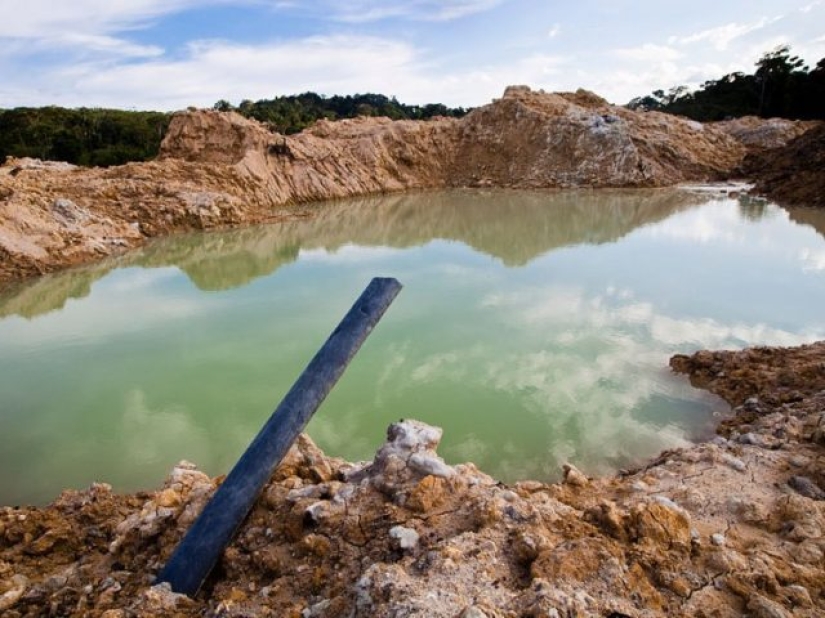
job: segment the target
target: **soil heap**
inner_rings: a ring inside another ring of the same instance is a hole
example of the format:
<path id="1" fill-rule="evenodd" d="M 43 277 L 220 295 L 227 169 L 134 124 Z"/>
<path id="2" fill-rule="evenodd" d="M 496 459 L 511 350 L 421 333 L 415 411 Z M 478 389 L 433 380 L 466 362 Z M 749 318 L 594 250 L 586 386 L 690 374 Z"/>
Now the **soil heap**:
<path id="1" fill-rule="evenodd" d="M 816 127 L 806 132 L 783 146 L 748 156 L 744 162 L 745 173 L 756 179 L 755 190 L 779 202 L 804 206 L 825 207 L 825 123 L 819 123 Z"/>

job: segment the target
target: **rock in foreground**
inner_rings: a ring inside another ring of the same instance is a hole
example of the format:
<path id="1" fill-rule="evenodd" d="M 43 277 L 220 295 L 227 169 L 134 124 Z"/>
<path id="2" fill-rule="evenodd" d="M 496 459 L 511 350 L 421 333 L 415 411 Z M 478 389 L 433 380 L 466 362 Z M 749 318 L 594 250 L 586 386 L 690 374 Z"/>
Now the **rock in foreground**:
<path id="1" fill-rule="evenodd" d="M 104 616 L 431 616 L 820 616 L 825 610 L 825 511 L 823 497 L 825 392 L 805 372 L 821 371 L 825 343 L 796 350 L 772 350 L 768 364 L 764 350 L 675 357 L 673 366 L 703 383 L 711 374 L 713 390 L 728 396 L 736 409 L 724 432 L 711 443 L 665 453 L 643 469 L 613 478 L 590 479 L 569 464 L 563 483 L 552 485 L 526 481 L 505 487 L 469 464 L 449 466 L 435 453 L 442 431 L 414 421 L 395 423 L 372 463 L 353 464 L 325 456 L 303 435 L 272 479 L 210 579 L 195 600 L 175 594 L 164 585 L 152 585 L 154 577 L 217 484 L 185 462 L 175 468 L 160 492 L 120 497 L 101 484 L 82 492 L 66 492 L 48 508 L 0 510 L 0 609 L 4 616 L 73 615 Z M 729 375 L 747 373 L 745 391 Z"/>

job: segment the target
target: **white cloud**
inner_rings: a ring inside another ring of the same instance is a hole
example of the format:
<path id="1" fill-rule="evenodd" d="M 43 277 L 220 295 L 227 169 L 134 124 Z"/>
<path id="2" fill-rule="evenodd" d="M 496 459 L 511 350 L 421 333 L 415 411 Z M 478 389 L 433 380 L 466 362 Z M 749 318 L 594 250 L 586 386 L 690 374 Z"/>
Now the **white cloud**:
<path id="1" fill-rule="evenodd" d="M 444 21 L 456 19 L 488 10 L 502 3 L 505 0 L 352 0 L 345 2 L 334 0 L 322 3 L 326 11 L 339 20 L 354 23 L 376 21 L 392 18 L 400 18 L 427 21 Z M 295 7 L 301 6 L 295 3 Z"/>
<path id="2" fill-rule="evenodd" d="M 82 55 L 96 54 L 109 61 L 125 56 L 134 57 L 149 57 L 162 55 L 163 51 L 159 46 L 135 44 L 119 36 L 125 32 L 149 27 L 156 18 L 205 4 L 194 0 L 136 0 L 132 1 L 80 0 L 69 2 L 57 2 L 45 0 L 34 0 L 22 3 L 0 0 L 0 13 L 5 17 L 0 23 L 0 42 L 13 45 L 14 53 L 22 56 L 49 50 L 63 50 Z M 63 58 L 68 63 L 71 58 Z"/>
<path id="3" fill-rule="evenodd" d="M 685 45 L 708 42 L 718 51 L 725 51 L 733 41 L 753 32 L 761 29 L 781 19 L 781 16 L 771 18 L 764 17 L 755 22 L 745 24 L 733 23 L 707 29 L 690 35 L 679 37 L 675 36 L 668 38 L 668 43 Z"/>
<path id="4" fill-rule="evenodd" d="M 125 269 L 112 273 L 95 283 L 89 296 L 79 301 L 70 298 L 61 311 L 40 316 L 36 323 L 17 317 L 12 317 L 0 323 L 0 337 L 6 345 L 30 348 L 45 344 L 63 343 L 73 345 L 97 344 L 99 341 L 137 332 L 146 328 L 192 319 L 206 313 L 224 301 L 212 297 L 207 300 L 179 295 L 164 295 L 160 289 L 167 280 L 183 276 L 177 268 L 169 267 L 151 270 Z"/>
<path id="5" fill-rule="evenodd" d="M 681 58 L 684 54 L 671 47 L 647 43 L 638 47 L 618 49 L 614 53 L 618 56 L 630 60 L 649 62 L 655 62 L 672 61 Z"/>
<path id="6" fill-rule="evenodd" d="M 509 84 L 522 83 L 547 90 L 587 88 L 619 104 L 654 90 L 683 84 L 693 87 L 731 71 L 752 70 L 755 59 L 778 43 L 792 43 L 795 52 L 813 63 L 822 56 L 825 40 L 811 22 L 822 6 L 815 2 L 788 13 L 778 29 L 776 16 L 740 24 L 728 10 L 718 19 L 728 24 L 680 33 L 672 23 L 652 22 L 644 32 L 664 32 L 660 39 L 647 41 L 627 24 L 617 23 L 609 44 L 592 38 L 597 22 L 582 24 L 585 16 L 565 11 L 536 10 L 536 29 L 516 18 L 524 8 L 515 0 L 357 0 L 348 3 L 329 0 L 240 0 L 167 0 L 80 0 L 71 3 L 37 0 L 23 4 L 0 0 L 4 18 L 0 25 L 0 107 L 49 104 L 166 109 L 212 105 L 217 99 L 258 99 L 310 90 L 330 95 L 370 91 L 393 95 L 408 103 L 442 102 L 451 105 L 472 106 L 486 104 Z M 240 35 L 233 40 L 175 40 L 175 20 L 191 20 L 186 30 L 208 37 L 221 30 L 201 8 L 219 5 L 232 6 L 232 11 L 248 11 L 250 21 L 300 17 L 300 34 L 273 29 L 273 39 L 265 41 Z M 546 53 L 563 31 L 567 33 L 564 57 Z M 477 31 L 484 18 L 495 31 L 494 45 Z M 508 2 L 512 7 L 513 22 L 500 11 L 491 11 Z M 448 22 L 456 35 L 445 35 L 437 22 Z M 164 38 L 158 38 L 153 27 L 163 19 Z M 465 34 L 462 19 L 474 15 Z"/>
<path id="7" fill-rule="evenodd" d="M 822 0 L 817 0 L 810 3 L 800 8 L 800 12 L 805 13 L 809 13 L 815 8 L 822 4 Z"/>
<path id="8" fill-rule="evenodd" d="M 73 62 L 36 75 L 21 76 L 28 88 L 7 82 L 7 97 L 16 95 L 20 99 L 0 100 L 0 107 L 30 104 L 58 104 L 70 106 L 122 106 L 124 101 L 142 109 L 180 109 L 191 105 L 210 106 L 222 97 L 237 102 L 239 98 L 259 99 L 311 90 L 324 94 L 350 94 L 369 91 L 394 95 L 408 103 L 442 102 L 449 105 L 483 104 L 500 95 L 506 86 L 513 83 L 528 83 L 538 87 L 554 88 L 563 85 L 556 81 L 565 59 L 555 56 L 536 54 L 515 61 L 463 71 L 444 72 L 408 43 L 376 37 L 336 35 L 254 45 L 245 45 L 222 41 L 199 41 L 190 43 L 182 59 L 155 58 L 134 62 Z"/>
<path id="9" fill-rule="evenodd" d="M 89 52 L 106 54 L 110 57 L 122 56 L 127 57 L 159 57 L 165 52 L 162 48 L 152 45 L 142 45 L 131 43 L 125 40 L 103 35 L 68 33 L 56 36 L 49 41 L 48 45 L 71 48 L 80 48 Z"/>
<path id="10" fill-rule="evenodd" d="M 384 261 L 393 256 L 402 254 L 402 250 L 388 247 L 369 247 L 347 244 L 337 249 L 299 249 L 300 260 L 311 262 L 321 262 L 343 264 L 364 263 L 374 261 Z"/>
<path id="11" fill-rule="evenodd" d="M 821 249 L 802 248 L 799 252 L 799 256 L 800 260 L 803 264 L 803 270 L 807 272 L 812 272 L 825 271 L 825 250 Z"/>

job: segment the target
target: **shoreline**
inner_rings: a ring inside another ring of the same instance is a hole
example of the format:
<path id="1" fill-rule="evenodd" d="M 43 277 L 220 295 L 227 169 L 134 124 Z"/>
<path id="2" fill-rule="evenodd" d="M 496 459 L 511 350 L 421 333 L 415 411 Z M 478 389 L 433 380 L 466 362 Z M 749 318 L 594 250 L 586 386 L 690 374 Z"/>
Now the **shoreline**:
<path id="1" fill-rule="evenodd" d="M 158 615 L 195 616 L 210 612 L 228 616 L 505 616 L 563 614 L 648 616 L 693 615 L 816 616 L 825 611 L 825 539 L 825 449 L 825 342 L 792 348 L 756 348 L 735 352 L 700 352 L 672 357 L 671 367 L 732 404 L 733 417 L 723 420 L 713 441 L 663 453 L 639 470 L 593 480 L 567 464 L 562 483 L 519 482 L 501 485 L 469 463 L 448 467 L 435 453 L 441 431 L 412 421 L 394 424 L 372 463 L 365 466 L 327 457 L 304 435 L 277 471 L 202 592 L 193 601 L 151 581 L 218 483 L 184 462 L 174 469 L 160 491 L 117 496 L 105 485 L 65 492 L 48 508 L 0 508 L 0 609 L 10 617 L 52 612 L 112 617 Z"/>
<path id="2" fill-rule="evenodd" d="M 173 117 L 157 160 L 108 168 L 80 168 L 66 163 L 11 158 L 0 166 L 0 286 L 76 265 L 87 264 L 145 245 L 148 240 L 182 232 L 236 227 L 301 217 L 303 204 L 334 199 L 433 189 L 467 188 L 540 189 L 567 188 L 655 188 L 749 177 L 742 165 L 746 157 L 778 144 L 783 145 L 812 130 L 809 123 L 750 119 L 704 124 L 657 112 L 637 112 L 613 105 L 590 92 L 548 93 L 514 85 L 499 98 L 459 119 L 445 118 L 426 121 L 392 121 L 386 118 L 360 118 L 335 122 L 321 121 L 297 135 L 283 136 L 237 114 L 207 110 L 180 112 Z"/>

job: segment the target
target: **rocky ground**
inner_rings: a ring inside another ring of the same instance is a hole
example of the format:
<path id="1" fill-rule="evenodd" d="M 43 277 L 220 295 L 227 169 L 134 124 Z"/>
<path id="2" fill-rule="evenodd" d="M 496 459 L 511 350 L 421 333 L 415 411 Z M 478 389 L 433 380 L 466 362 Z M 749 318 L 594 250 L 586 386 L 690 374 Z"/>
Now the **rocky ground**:
<path id="1" fill-rule="evenodd" d="M 301 203 L 359 195 L 464 186 L 534 188 L 575 187 L 657 187 L 727 178 L 737 173 L 746 154 L 784 144 L 808 128 L 810 123 L 751 119 L 705 124 L 657 112 L 637 112 L 611 105 L 591 92 L 548 93 L 512 86 L 497 100 L 459 119 L 439 119 L 425 122 L 362 118 L 336 122 L 320 121 L 300 134 L 285 137 L 237 114 L 194 110 L 174 116 L 156 161 L 102 169 L 79 168 L 63 163 L 11 159 L 0 167 L 0 284 L 116 254 L 153 238 L 181 231 L 241 225 L 301 216 Z"/>
<path id="2" fill-rule="evenodd" d="M 607 478 L 589 479 L 572 466 L 565 466 L 563 483 L 549 485 L 527 480 L 507 487 L 467 464 L 448 467 L 435 453 L 442 432 L 411 420 L 394 424 L 372 463 L 354 464 L 325 456 L 304 436 L 277 471 L 210 579 L 194 599 L 175 594 L 153 579 L 218 483 L 184 462 L 174 469 L 159 492 L 122 496 L 99 484 L 81 492 L 66 491 L 49 507 L 0 509 L 0 612 L 4 616 L 296 616 L 434 616 L 474 618 L 500 616 L 753 616 L 757 617 L 820 616 L 825 612 L 825 364 L 825 343 L 791 349 L 758 348 L 739 352 L 704 352 L 672 358 L 672 368 L 728 400 L 734 410 L 712 442 L 666 453 L 642 468 Z"/>
<path id="3" fill-rule="evenodd" d="M 784 146 L 752 154 L 745 159 L 743 168 L 745 173 L 756 180 L 756 191 L 782 203 L 816 207 L 825 207 L 825 124 L 820 124 L 811 130 L 802 134 Z"/>

